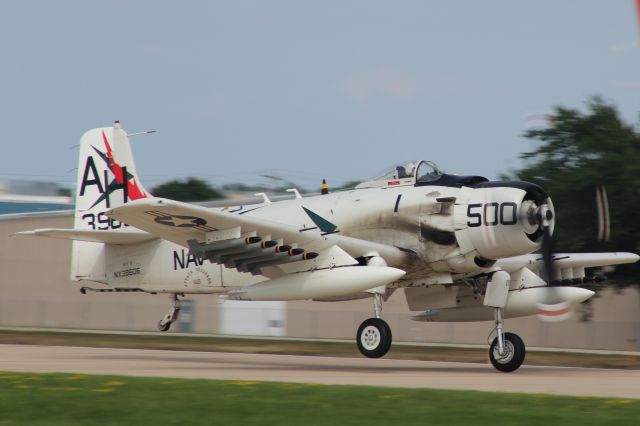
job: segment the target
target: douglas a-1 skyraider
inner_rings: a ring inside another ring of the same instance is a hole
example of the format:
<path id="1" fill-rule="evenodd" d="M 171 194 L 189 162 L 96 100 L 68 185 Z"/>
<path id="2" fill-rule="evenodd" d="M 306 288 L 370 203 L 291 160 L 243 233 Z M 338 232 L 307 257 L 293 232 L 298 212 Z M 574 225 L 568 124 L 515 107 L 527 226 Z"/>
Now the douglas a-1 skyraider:
<path id="1" fill-rule="evenodd" d="M 402 289 L 416 321 L 495 321 L 494 337 L 489 350 L 490 361 L 499 371 L 515 371 L 525 358 L 525 344 L 516 334 L 504 332 L 504 318 L 534 315 L 563 319 L 572 306 L 588 299 L 594 292 L 575 286 L 585 278 L 585 268 L 635 262 L 639 256 L 629 253 L 554 254 L 547 248 L 542 255 L 532 253 L 548 243 L 555 224 L 553 204 L 543 189 L 531 183 L 490 181 L 483 177 L 446 174 L 430 161 L 406 162 L 373 179 L 359 184 L 354 189 L 303 197 L 294 189 L 295 198 L 272 203 L 267 197 L 257 204 L 213 208 L 153 197 L 139 182 L 128 139 L 118 122 L 112 127 L 92 129 L 81 137 L 74 229 L 38 229 L 21 234 L 73 239 L 71 279 L 99 283 L 105 287 L 82 287 L 82 291 L 138 291 L 171 294 L 172 308 L 159 322 L 159 328 L 166 331 L 179 315 L 180 296 L 191 293 L 219 294 L 224 299 L 261 301 L 310 299 L 322 301 L 339 301 L 371 297 L 373 317 L 361 323 L 356 336 L 358 348 L 366 357 L 383 357 L 391 347 L 392 331 L 382 317 L 382 304 L 395 290 Z"/>

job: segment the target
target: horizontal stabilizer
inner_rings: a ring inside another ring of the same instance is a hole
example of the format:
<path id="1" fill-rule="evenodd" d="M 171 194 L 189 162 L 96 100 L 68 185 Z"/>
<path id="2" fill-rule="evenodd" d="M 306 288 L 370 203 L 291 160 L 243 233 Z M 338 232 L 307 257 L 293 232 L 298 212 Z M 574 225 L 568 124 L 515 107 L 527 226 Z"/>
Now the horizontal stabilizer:
<path id="1" fill-rule="evenodd" d="M 156 239 L 153 235 L 142 231 L 88 230 L 65 229 L 45 228 L 28 231 L 18 232 L 14 235 L 28 235 L 81 241 L 96 242 L 122 245 L 135 244 Z"/>

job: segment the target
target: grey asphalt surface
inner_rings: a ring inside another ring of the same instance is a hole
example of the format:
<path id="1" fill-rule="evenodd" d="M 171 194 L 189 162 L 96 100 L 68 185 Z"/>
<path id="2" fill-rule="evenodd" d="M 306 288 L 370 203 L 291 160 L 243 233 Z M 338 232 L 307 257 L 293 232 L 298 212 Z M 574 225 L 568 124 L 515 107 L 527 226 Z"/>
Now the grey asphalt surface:
<path id="1" fill-rule="evenodd" d="M 538 393 L 628 398 L 640 398 L 640 370 L 627 370 L 532 366 L 525 365 L 513 373 L 499 373 L 489 364 L 354 358 L 202 352 L 23 345 L 0 345 L 0 371 L 33 372 L 56 372 L 212 379 L 256 381 L 274 381 L 331 384 L 369 385 L 374 386 Z"/>

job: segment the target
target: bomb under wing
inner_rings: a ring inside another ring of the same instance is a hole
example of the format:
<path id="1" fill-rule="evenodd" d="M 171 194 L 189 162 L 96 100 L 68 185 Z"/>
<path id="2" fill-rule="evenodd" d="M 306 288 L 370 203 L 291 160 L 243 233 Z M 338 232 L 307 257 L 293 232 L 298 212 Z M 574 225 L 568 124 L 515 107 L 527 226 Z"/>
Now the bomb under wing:
<path id="1" fill-rule="evenodd" d="M 559 287 L 555 288 L 543 287 L 536 287 L 510 291 L 504 309 L 504 317 L 518 317 L 538 314 L 541 306 L 550 302 L 555 304 L 566 303 L 567 307 L 576 305 L 590 298 L 595 293 L 590 290 L 578 287 Z M 476 306 L 458 307 L 439 309 L 427 309 L 422 313 L 413 317 L 412 320 L 418 321 L 451 322 L 484 321 L 493 319 L 494 313 L 492 309 L 483 305 L 480 298 Z"/>
<path id="2" fill-rule="evenodd" d="M 295 273 L 234 290 L 222 297 L 233 300 L 275 301 L 309 299 L 314 299 L 326 297 L 345 296 L 392 283 L 405 275 L 405 271 L 391 267 L 352 266 Z"/>

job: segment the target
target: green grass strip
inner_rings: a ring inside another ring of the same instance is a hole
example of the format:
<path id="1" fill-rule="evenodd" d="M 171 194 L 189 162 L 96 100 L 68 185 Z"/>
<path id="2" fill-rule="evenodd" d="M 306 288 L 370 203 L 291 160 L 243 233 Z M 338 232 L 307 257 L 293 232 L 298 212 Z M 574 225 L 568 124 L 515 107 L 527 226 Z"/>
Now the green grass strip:
<path id="1" fill-rule="evenodd" d="M 514 394 L 485 392 L 387 388 L 236 381 L 223 381 L 66 374 L 0 373 L 0 425 L 276 425 L 426 425 L 539 425 L 543 424 L 572 425 L 637 425 L 640 418 L 640 400 L 558 396 L 538 394 Z"/>

